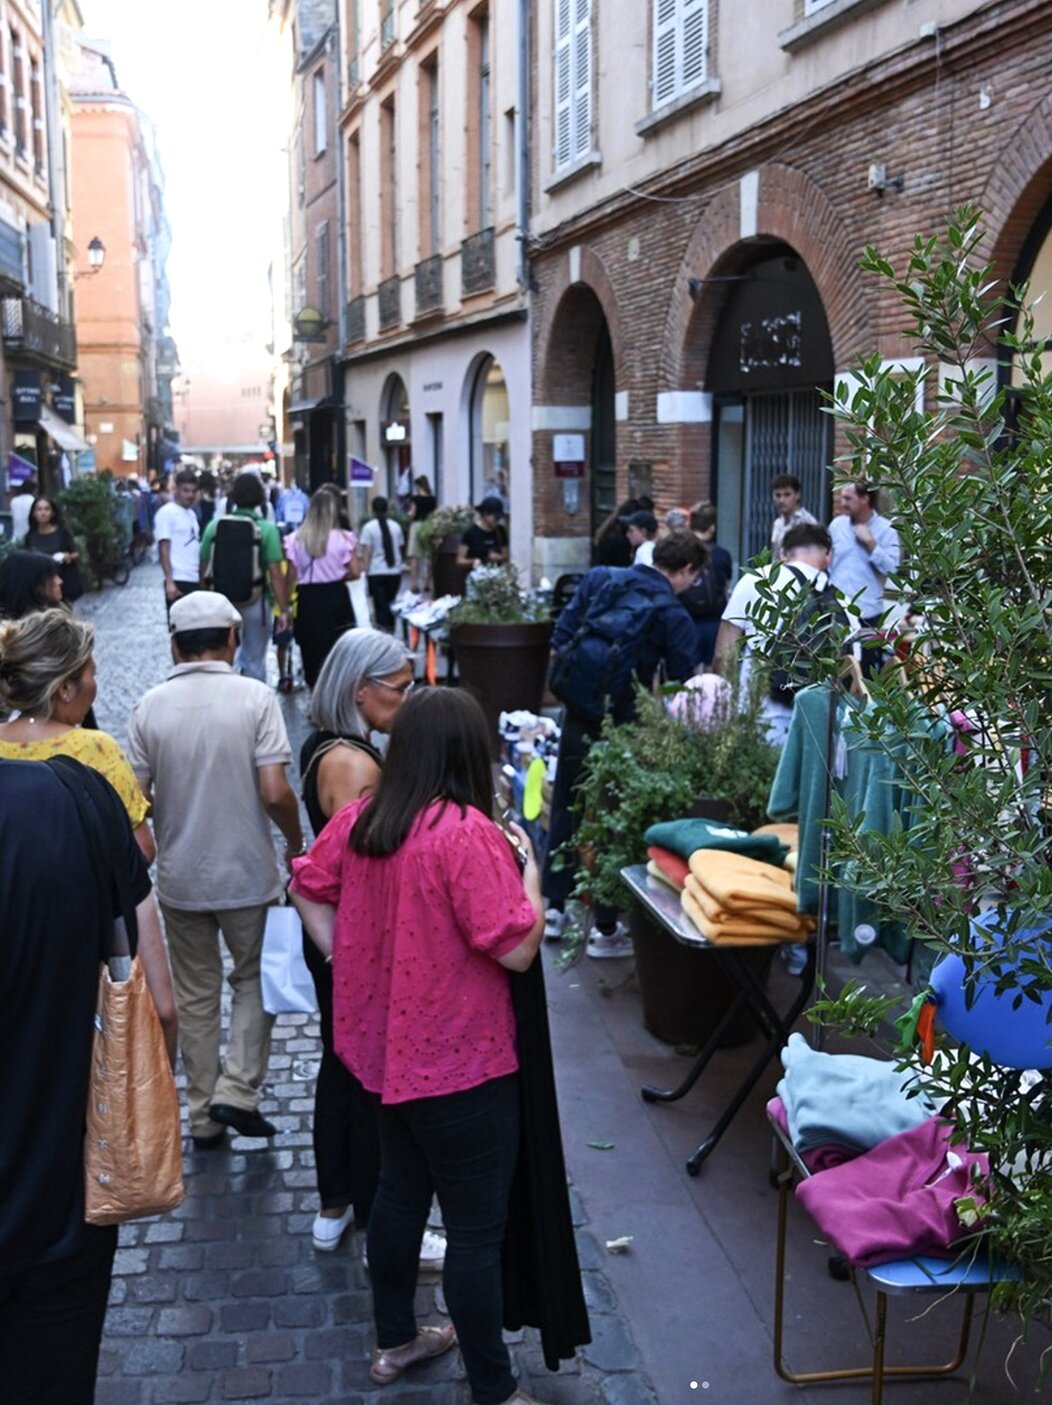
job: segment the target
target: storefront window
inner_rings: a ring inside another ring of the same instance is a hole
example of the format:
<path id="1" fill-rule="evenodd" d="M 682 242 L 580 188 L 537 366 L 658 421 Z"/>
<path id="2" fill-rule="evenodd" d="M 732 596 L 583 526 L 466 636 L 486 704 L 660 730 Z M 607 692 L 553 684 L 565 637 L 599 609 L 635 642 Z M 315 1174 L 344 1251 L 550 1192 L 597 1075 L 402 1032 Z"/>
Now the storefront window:
<path id="1" fill-rule="evenodd" d="M 510 416 L 508 393 L 503 371 L 497 359 L 488 356 L 482 362 L 476 375 L 471 402 L 471 473 L 472 501 L 476 503 L 486 496 L 496 496 L 502 499 L 506 512 L 510 507 L 509 426 Z"/>

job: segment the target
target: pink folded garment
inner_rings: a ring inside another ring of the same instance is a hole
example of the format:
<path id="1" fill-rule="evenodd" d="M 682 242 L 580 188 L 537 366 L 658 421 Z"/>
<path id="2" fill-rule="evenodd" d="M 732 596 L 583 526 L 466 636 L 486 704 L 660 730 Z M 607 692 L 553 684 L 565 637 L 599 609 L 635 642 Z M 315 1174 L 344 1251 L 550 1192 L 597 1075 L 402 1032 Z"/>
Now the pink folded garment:
<path id="1" fill-rule="evenodd" d="M 797 1153 L 808 1171 L 813 1175 L 844 1163 L 857 1157 L 860 1153 L 842 1144 L 834 1143 L 825 1143 Z M 789 1121 L 781 1097 L 775 1096 L 768 1101 L 766 1108 L 767 1114 L 790 1139 Z"/>
<path id="2" fill-rule="evenodd" d="M 989 1173 L 988 1157 L 951 1144 L 952 1124 L 940 1118 L 932 1118 L 884 1141 L 846 1164 L 822 1172 L 797 1185 L 795 1193 L 831 1245 L 858 1268 L 924 1255 L 946 1258 L 955 1257 L 954 1243 L 965 1233 L 956 1210 L 956 1201 L 968 1197 L 984 1202 L 983 1186 Z"/>

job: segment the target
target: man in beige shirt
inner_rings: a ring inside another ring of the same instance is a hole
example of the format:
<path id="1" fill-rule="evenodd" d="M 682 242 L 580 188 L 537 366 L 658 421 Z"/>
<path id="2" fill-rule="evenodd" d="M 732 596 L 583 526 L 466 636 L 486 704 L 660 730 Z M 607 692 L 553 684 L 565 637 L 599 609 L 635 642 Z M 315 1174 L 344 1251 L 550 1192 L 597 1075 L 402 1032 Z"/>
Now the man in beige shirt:
<path id="1" fill-rule="evenodd" d="M 262 1009 L 260 958 L 266 911 L 283 890 L 271 829 L 272 820 L 286 839 L 286 862 L 304 850 L 298 804 L 285 775 L 291 755 L 285 724 L 271 689 L 232 670 L 241 616 L 224 595 L 200 590 L 173 603 L 170 616 L 174 669 L 166 681 L 149 691 L 132 710 L 128 754 L 144 792 L 152 801 L 158 852 L 156 889 L 166 926 L 180 1021 L 180 1044 L 186 1069 L 190 1130 L 195 1145 L 202 1149 L 220 1146 L 228 1126 L 245 1136 L 270 1137 L 278 1130 L 257 1109 L 268 1060 L 272 1020 Z M 220 1005 L 223 974 L 220 933 L 234 961 L 230 977 L 233 1001 L 225 1058 L 220 1062 Z"/>

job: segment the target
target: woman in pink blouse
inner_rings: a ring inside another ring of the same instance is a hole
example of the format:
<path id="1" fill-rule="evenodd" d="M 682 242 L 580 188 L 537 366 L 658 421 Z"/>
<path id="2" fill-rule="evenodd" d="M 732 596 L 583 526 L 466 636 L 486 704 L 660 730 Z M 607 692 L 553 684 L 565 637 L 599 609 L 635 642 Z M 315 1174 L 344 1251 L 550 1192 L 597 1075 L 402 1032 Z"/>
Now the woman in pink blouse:
<path id="1" fill-rule="evenodd" d="M 508 840 L 492 819 L 492 786 L 487 727 L 479 705 L 461 690 L 426 689 L 408 699 L 394 721 L 386 764 L 374 797 L 348 805 L 329 823 L 307 857 L 296 862 L 292 893 L 309 933 L 334 966 L 334 1043 L 339 1056 L 379 1101 L 381 1179 L 369 1222 L 367 1245 L 377 1338 L 369 1374 L 380 1384 L 396 1380 L 408 1366 L 440 1354 L 459 1341 L 476 1405 L 529 1401 L 516 1387 L 502 1336 L 501 1250 L 519 1141 L 518 1058 L 508 971 L 525 971 L 534 960 L 544 928 L 538 869 L 524 831 L 513 828 L 527 860 L 521 874 Z M 420 1247 L 433 1191 L 437 1195 L 448 1234 L 443 1285 L 453 1327 L 417 1327 L 414 1309 Z"/>
<path id="2" fill-rule="evenodd" d="M 355 533 L 338 528 L 339 500 L 335 493 L 320 490 L 313 495 L 304 521 L 295 533 L 285 539 L 285 551 L 298 583 L 294 634 L 301 651 L 308 687 L 314 686 L 326 657 L 339 635 L 356 623 L 346 583 L 359 575 Z"/>

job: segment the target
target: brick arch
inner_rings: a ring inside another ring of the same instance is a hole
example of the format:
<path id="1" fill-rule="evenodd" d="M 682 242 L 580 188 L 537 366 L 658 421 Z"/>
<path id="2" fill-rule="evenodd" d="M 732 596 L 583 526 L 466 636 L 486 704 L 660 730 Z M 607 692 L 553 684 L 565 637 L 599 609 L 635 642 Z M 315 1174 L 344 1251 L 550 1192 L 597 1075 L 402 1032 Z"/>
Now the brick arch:
<path id="1" fill-rule="evenodd" d="M 616 384 L 624 384 L 624 356 L 619 305 L 613 283 L 602 260 L 591 247 L 584 245 L 580 247 L 579 278 L 571 279 L 569 255 L 564 257 L 558 278 L 551 280 L 550 291 L 537 325 L 536 344 L 540 349 L 540 362 L 537 383 L 540 389 L 540 403 L 556 404 L 568 394 L 563 381 L 553 382 L 559 358 L 556 354 L 557 341 L 569 334 L 567 313 L 572 310 L 575 290 L 586 291 L 594 296 L 605 319 L 612 346 Z M 592 367 L 589 363 L 588 374 L 590 379 Z"/>
<path id="2" fill-rule="evenodd" d="M 996 277 L 1006 281 L 1012 278 L 1027 239 L 1037 218 L 1052 194 L 1052 100 L 1051 93 L 1036 104 L 1017 126 L 991 166 L 991 172 L 979 201 L 986 227 L 986 235 L 980 250 L 982 256 L 993 264 Z"/>
<path id="3" fill-rule="evenodd" d="M 669 390 L 696 390 L 704 384 L 713 336 L 731 284 L 709 283 L 691 297 L 690 280 L 733 274 L 750 264 L 766 242 L 787 244 L 803 260 L 817 287 L 826 316 L 836 369 L 848 365 L 873 344 L 862 272 L 857 268 L 860 248 L 823 189 L 805 173 L 788 165 L 771 163 L 760 170 L 756 234 L 742 240 L 739 182 L 726 186 L 709 202 L 688 243 L 672 288 L 663 341 L 662 381 Z M 687 488 L 705 493 L 709 491 L 711 438 L 708 424 L 681 425 L 677 435 L 679 460 Z"/>

